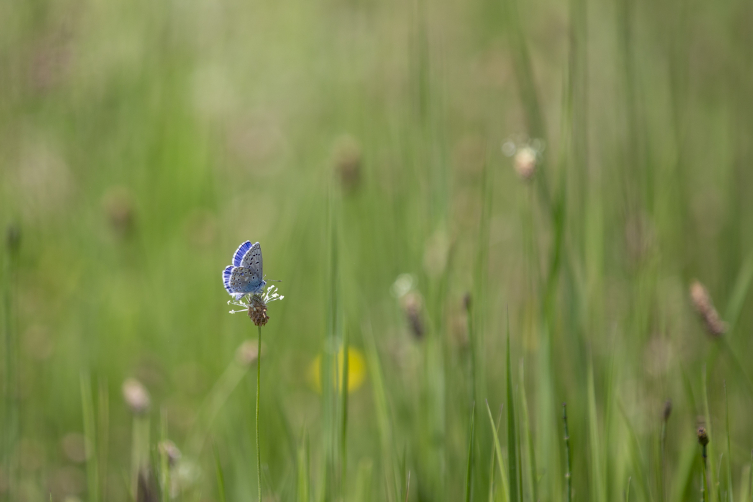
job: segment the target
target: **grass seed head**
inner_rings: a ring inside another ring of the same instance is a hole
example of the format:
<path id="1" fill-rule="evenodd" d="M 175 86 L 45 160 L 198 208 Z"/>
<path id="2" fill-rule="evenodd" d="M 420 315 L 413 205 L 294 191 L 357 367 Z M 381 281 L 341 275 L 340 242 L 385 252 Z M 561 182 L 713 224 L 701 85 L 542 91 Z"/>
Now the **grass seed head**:
<path id="1" fill-rule="evenodd" d="M 401 298 L 401 303 L 412 334 L 417 339 L 421 339 L 425 332 L 425 328 L 422 316 L 423 299 L 419 293 L 415 291 L 410 291 Z"/>
<path id="2" fill-rule="evenodd" d="M 671 399 L 669 399 L 665 402 L 663 410 L 663 420 L 666 422 L 670 416 L 672 411 L 672 403 Z"/>
<path id="3" fill-rule="evenodd" d="M 701 426 L 697 428 L 697 433 L 698 441 L 700 445 L 705 447 L 709 442 L 709 439 L 707 431 L 705 427 Z"/>
<path id="4" fill-rule="evenodd" d="M 714 337 L 720 336 L 726 332 L 727 328 L 726 324 L 720 317 L 714 306 L 708 291 L 703 284 L 696 280 L 690 285 L 690 297 L 694 308 L 701 318 L 709 334 Z"/>

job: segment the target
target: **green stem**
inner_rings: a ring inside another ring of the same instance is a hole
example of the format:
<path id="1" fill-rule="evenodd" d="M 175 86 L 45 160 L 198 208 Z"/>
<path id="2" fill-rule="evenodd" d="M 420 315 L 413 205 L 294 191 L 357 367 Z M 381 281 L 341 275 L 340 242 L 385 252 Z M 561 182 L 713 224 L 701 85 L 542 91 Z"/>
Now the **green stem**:
<path id="1" fill-rule="evenodd" d="M 570 440 L 569 436 L 567 419 L 566 408 L 566 404 L 563 404 L 564 439 L 565 443 L 566 459 L 566 482 L 567 486 L 566 499 L 569 502 L 572 500 L 572 479 L 570 463 Z"/>
<path id="2" fill-rule="evenodd" d="M 260 412 L 260 377 L 261 347 L 262 333 L 261 326 L 258 326 L 258 341 L 257 360 L 256 405 L 256 445 L 257 467 L 258 499 L 259 502 L 263 501 L 262 500 L 261 463 L 260 456 L 260 434 L 259 430 Z"/>
<path id="3" fill-rule="evenodd" d="M 663 501 L 667 500 L 666 493 L 666 482 L 665 477 L 666 471 L 665 464 L 666 430 L 667 421 L 665 418 L 662 422 L 661 430 L 660 447 L 660 500 Z"/>
<path id="4" fill-rule="evenodd" d="M 707 460 L 707 452 L 706 445 L 702 445 L 702 478 L 702 502 L 707 502 L 707 492 L 708 494 L 706 466 Z"/>

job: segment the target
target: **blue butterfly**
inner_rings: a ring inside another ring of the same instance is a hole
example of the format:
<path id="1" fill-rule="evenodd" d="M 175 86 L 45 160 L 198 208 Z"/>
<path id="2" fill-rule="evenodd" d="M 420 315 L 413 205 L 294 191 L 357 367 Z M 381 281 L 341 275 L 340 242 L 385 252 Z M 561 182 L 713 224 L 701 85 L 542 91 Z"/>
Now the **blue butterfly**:
<path id="1" fill-rule="evenodd" d="M 233 264 L 227 267 L 223 271 L 223 280 L 224 286 L 227 291 L 236 301 L 248 294 L 261 294 L 267 284 L 263 277 L 263 265 L 261 248 L 259 243 L 257 242 L 252 245 L 249 240 L 240 245 L 234 254 L 232 261 Z"/>

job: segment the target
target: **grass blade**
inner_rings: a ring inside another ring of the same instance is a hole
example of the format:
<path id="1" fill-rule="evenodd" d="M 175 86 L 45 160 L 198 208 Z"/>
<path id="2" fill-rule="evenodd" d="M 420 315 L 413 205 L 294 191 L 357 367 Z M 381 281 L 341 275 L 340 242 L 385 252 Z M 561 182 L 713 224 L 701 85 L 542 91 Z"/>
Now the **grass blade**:
<path id="1" fill-rule="evenodd" d="M 214 455 L 217 481 L 218 489 L 218 502 L 226 502 L 225 491 L 225 486 L 223 469 L 221 464 L 218 450 L 215 445 L 214 450 Z"/>
<path id="2" fill-rule="evenodd" d="M 717 500 L 717 489 L 718 489 L 716 472 L 715 472 L 713 459 L 716 458 L 715 453 L 716 449 L 712 441 L 713 437 L 711 425 L 711 419 L 710 410 L 708 402 L 707 377 L 707 372 L 704 366 L 702 374 L 702 380 L 703 400 L 705 420 L 705 428 L 709 439 L 708 446 L 703 446 L 704 460 L 704 480 L 706 480 L 706 472 L 707 467 L 709 480 L 706 493 L 709 500 Z M 706 465 L 707 452 L 712 461 Z"/>
<path id="3" fill-rule="evenodd" d="M 305 433 L 304 434 L 304 438 L 298 450 L 298 471 L 297 496 L 298 502 L 310 502 L 309 460 L 308 443 Z"/>
<path id="4" fill-rule="evenodd" d="M 489 481 L 488 502 L 494 502 L 494 473 L 496 453 L 495 447 L 491 449 L 491 457 L 489 475 Z M 499 425 L 501 422 L 501 411 L 497 420 L 496 425 L 493 426 L 495 432 L 496 430 L 498 434 Z"/>
<path id="5" fill-rule="evenodd" d="M 678 461 L 678 465 L 670 493 L 670 502 L 680 502 L 688 499 L 693 485 L 693 475 L 696 464 L 696 451 L 697 446 L 694 444 L 688 444 L 683 450 Z"/>
<path id="6" fill-rule="evenodd" d="M 91 392 L 91 385 L 89 376 L 82 372 L 80 378 L 84 432 L 85 439 L 86 465 L 86 474 L 89 500 L 96 502 L 100 499 L 98 465 L 95 424 L 94 409 L 93 400 Z"/>
<path id="7" fill-rule="evenodd" d="M 359 463 L 358 472 L 356 478 L 355 488 L 356 498 L 354 498 L 360 502 L 370 502 L 372 499 L 372 479 L 373 465 L 370 459 L 364 459 Z M 303 500 L 299 500 L 299 502 L 304 502 Z"/>
<path id="8" fill-rule="evenodd" d="M 159 447 L 158 449 L 161 475 L 161 498 L 162 502 L 169 502 L 171 495 L 171 485 L 172 483 L 168 453 L 166 448 Z M 160 446 L 166 445 L 168 440 L 167 425 L 167 415 L 164 409 L 161 409 L 160 420 Z"/>
<path id="9" fill-rule="evenodd" d="M 522 414 L 522 422 L 524 439 L 521 440 L 521 451 L 525 444 L 527 459 L 526 465 L 528 485 L 527 487 L 532 501 L 538 501 L 536 471 L 536 460 L 527 402 L 525 390 L 524 377 L 524 367 L 522 363 L 520 366 L 520 379 L 521 397 L 520 401 Z"/>
<path id="10" fill-rule="evenodd" d="M 567 502 L 571 502 L 572 498 L 572 481 L 571 462 L 570 441 L 566 408 L 566 403 L 563 403 L 563 414 L 564 436 L 566 459 L 566 471 L 565 475 L 566 481 L 566 498 Z"/>
<path id="11" fill-rule="evenodd" d="M 507 415 L 508 437 L 508 465 L 510 485 L 510 501 L 516 502 L 521 500 L 520 471 L 516 422 L 512 381 L 511 360 L 509 320 L 508 317 L 507 332 Z"/>
<path id="12" fill-rule="evenodd" d="M 725 314 L 725 319 L 732 331 L 737 323 L 739 317 L 747 294 L 753 281 L 753 252 L 751 252 L 745 261 L 739 273 L 733 289 L 730 298 Z"/>
<path id="13" fill-rule="evenodd" d="M 474 401 L 472 408 L 470 430 L 470 437 L 468 446 L 468 450 L 465 487 L 465 501 L 470 502 L 472 495 L 472 487 L 473 461 L 475 434 L 475 403 Z"/>
<path id="14" fill-rule="evenodd" d="M 340 388 L 341 394 L 341 411 L 340 452 L 340 488 L 339 492 L 341 497 L 345 497 L 345 493 L 347 470 L 347 434 L 348 412 L 348 391 L 349 369 L 349 347 L 348 330 L 343 328 L 343 342 L 341 351 L 342 357 L 342 365 L 338 360 L 337 365 L 342 367 L 342 375 Z"/>
<path id="15" fill-rule="evenodd" d="M 386 477 L 387 501 L 397 501 L 399 490 L 399 478 L 393 457 L 393 437 L 385 383 L 375 342 L 370 327 L 366 326 L 364 330 L 364 343 L 368 364 L 370 380 L 373 391 L 376 414 L 377 428 L 380 437 L 382 464 L 382 468 Z"/>
<path id="16" fill-rule="evenodd" d="M 598 500 L 607 500 L 606 495 L 606 488 L 603 483 L 603 469 L 601 455 L 601 445 L 599 440 L 598 419 L 596 407 L 595 385 L 594 383 L 593 366 L 590 362 L 588 376 L 588 400 L 589 422 L 589 435 L 591 450 L 592 476 L 592 492 Z"/>
<path id="17" fill-rule="evenodd" d="M 499 467 L 499 470 L 502 481 L 503 491 L 505 495 L 505 500 L 509 502 L 510 498 L 509 486 L 507 476 L 505 471 L 501 448 L 495 423 L 487 400 L 486 405 L 494 439 L 494 446 L 497 458 L 497 462 Z"/>
<path id="18" fill-rule="evenodd" d="M 731 469 L 732 471 L 731 454 L 730 423 L 728 399 L 726 381 L 724 383 L 725 413 L 726 415 L 727 449 L 727 489 L 729 502 L 734 502 L 732 478 Z"/>

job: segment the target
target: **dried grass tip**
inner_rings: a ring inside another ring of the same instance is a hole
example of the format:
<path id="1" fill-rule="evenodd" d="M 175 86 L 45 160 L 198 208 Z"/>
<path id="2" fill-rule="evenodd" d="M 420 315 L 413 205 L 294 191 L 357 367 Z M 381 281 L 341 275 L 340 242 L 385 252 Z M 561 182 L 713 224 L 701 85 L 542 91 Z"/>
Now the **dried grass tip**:
<path id="1" fill-rule="evenodd" d="M 727 329 L 727 325 L 720 317 L 714 306 L 708 291 L 703 284 L 696 280 L 690 285 L 690 297 L 694 308 L 701 318 L 709 334 L 714 337 L 718 337 L 725 333 Z"/>

